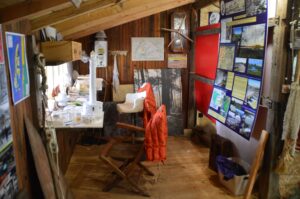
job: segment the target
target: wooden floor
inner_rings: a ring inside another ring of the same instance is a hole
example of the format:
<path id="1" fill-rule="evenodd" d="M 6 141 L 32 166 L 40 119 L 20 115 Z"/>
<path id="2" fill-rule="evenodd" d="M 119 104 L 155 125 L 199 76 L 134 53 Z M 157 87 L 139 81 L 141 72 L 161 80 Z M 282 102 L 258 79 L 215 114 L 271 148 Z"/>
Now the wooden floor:
<path id="1" fill-rule="evenodd" d="M 151 194 L 150 198 L 161 199 L 211 199 L 209 198 L 221 199 L 238 198 L 231 195 L 219 184 L 217 174 L 208 168 L 208 161 L 209 149 L 192 143 L 187 138 L 181 137 L 170 137 L 168 141 L 168 147 L 167 160 L 164 165 L 156 165 L 147 163 L 147 165 L 157 176 L 151 177 L 145 175 L 135 176 L 144 189 Z M 148 198 L 136 194 L 131 191 L 125 183 L 121 183 L 118 187 L 114 188 L 109 192 L 102 192 L 102 188 L 110 173 L 108 169 L 98 158 L 99 151 L 101 150 L 101 145 L 87 146 L 76 145 L 76 147 L 66 174 L 67 181 L 71 187 L 76 199 L 101 199 L 143 199 Z"/>

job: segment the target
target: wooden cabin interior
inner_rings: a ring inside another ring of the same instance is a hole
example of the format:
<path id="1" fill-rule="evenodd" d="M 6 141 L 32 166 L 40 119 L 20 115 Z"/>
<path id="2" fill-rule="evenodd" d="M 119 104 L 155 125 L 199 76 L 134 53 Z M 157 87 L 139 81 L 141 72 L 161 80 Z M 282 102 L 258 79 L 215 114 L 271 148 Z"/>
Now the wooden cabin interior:
<path id="1" fill-rule="evenodd" d="M 300 142 L 298 138 L 300 123 L 300 86 L 300 0 L 8 0 L 0 0 L 0 198 L 9 199 L 17 198 L 48 199 L 123 198 L 187 199 L 202 198 L 260 198 L 264 199 L 285 198 L 300 198 Z"/>

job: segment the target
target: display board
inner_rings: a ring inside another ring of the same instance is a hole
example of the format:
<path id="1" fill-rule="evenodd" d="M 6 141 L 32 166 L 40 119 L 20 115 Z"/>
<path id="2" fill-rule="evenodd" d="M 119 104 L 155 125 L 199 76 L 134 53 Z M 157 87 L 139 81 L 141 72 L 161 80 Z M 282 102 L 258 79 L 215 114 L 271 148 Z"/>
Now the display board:
<path id="1" fill-rule="evenodd" d="M 18 186 L 16 172 L 16 167 L 12 143 L 12 134 L 9 105 L 7 84 L 6 77 L 6 72 L 4 63 L 4 59 L 0 61 L 0 119 L 0 160 L 1 164 L 0 181 L 0 198 L 4 198 L 9 199 L 15 198 L 15 196 L 18 190 Z M 4 57 L 2 45 L 2 39 L 0 39 L 0 58 Z M 0 28 L 0 38 L 2 35 L 1 26 Z"/>
<path id="2" fill-rule="evenodd" d="M 29 79 L 27 59 L 26 52 L 26 48 L 25 35 L 16 33 L 6 32 L 6 38 L 7 50 L 9 65 L 10 77 L 13 103 L 16 104 L 28 97 L 29 97 Z"/>
<path id="3" fill-rule="evenodd" d="M 258 108 L 262 83 L 264 63 L 267 29 L 267 0 L 221 0 L 221 32 L 218 64 L 212 97 L 210 103 L 208 113 L 210 115 L 246 139 L 250 139 L 251 134 L 254 126 Z"/>

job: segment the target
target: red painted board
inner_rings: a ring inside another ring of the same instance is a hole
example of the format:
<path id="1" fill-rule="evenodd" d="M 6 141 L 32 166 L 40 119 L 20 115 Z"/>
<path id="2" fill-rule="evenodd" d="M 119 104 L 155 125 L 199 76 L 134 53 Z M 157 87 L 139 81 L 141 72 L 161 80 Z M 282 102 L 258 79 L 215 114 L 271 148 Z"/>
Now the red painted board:
<path id="1" fill-rule="evenodd" d="M 201 112 L 206 116 L 212 121 L 215 122 L 215 119 L 211 117 L 211 116 L 207 114 L 209 107 L 210 102 L 212 93 L 213 91 L 213 85 L 208 84 L 201 81 L 195 80 L 195 98 L 196 106 L 197 110 Z"/>
<path id="2" fill-rule="evenodd" d="M 195 73 L 198 75 L 214 80 L 216 75 L 216 70 L 218 62 L 219 39 L 220 34 L 218 33 L 216 34 L 211 34 L 199 35 L 196 37 L 195 56 Z M 199 28 L 197 32 L 212 30 L 216 28 L 213 26 L 207 26 L 209 27 L 205 27 Z M 208 28 L 213 27 L 212 29 Z"/>

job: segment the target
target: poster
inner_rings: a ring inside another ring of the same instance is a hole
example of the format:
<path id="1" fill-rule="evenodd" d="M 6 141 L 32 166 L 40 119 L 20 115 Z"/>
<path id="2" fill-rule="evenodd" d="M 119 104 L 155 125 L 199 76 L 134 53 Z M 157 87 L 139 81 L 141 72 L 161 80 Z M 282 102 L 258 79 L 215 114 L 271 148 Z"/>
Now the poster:
<path id="1" fill-rule="evenodd" d="M 156 104 L 157 108 L 162 104 L 166 104 L 167 111 L 168 131 L 169 135 L 182 135 L 183 131 L 182 102 L 182 92 L 181 73 L 181 69 L 145 69 L 143 70 L 134 70 L 134 86 L 136 91 L 140 87 L 141 87 L 144 82 L 149 82 L 152 86 L 154 94 L 156 100 Z"/>
<path id="2" fill-rule="evenodd" d="M 0 63 L 0 161 L 1 165 L 0 180 L 0 198 L 4 198 L 11 199 L 15 198 L 18 188 L 17 182 L 16 169 L 14 157 L 12 143 L 12 131 L 10 123 L 10 116 L 7 84 L 6 75 L 5 65 Z M 2 47 L 2 42 L 0 44 Z"/>
<path id="3" fill-rule="evenodd" d="M 219 52 L 218 67 L 214 84 L 214 88 L 209 107 L 208 113 L 213 117 L 226 126 L 243 137 L 249 140 L 254 126 L 260 101 L 260 95 L 263 79 L 265 52 L 267 32 L 267 0 L 221 0 L 221 32 Z"/>
<path id="4" fill-rule="evenodd" d="M 164 38 L 162 37 L 132 37 L 131 41 L 132 57 L 132 61 L 164 61 Z"/>
<path id="5" fill-rule="evenodd" d="M 14 105 L 18 103 L 28 97 L 29 97 L 29 79 L 27 59 L 26 52 L 26 48 L 25 35 L 21 34 L 6 32 L 6 39 L 8 59 L 9 63 L 10 79 L 12 87 L 12 96 Z"/>

